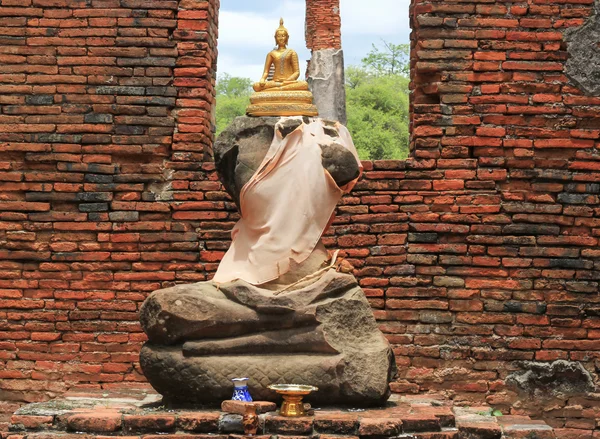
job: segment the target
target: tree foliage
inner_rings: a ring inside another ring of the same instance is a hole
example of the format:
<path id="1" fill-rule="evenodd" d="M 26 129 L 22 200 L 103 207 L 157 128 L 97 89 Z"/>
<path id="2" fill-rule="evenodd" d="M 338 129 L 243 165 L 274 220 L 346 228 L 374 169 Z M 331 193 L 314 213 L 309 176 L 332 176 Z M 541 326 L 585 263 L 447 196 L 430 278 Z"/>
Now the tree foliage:
<path id="1" fill-rule="evenodd" d="M 216 134 L 219 135 L 236 117 L 244 115 L 249 102 L 249 97 L 252 91 L 252 80 L 248 78 L 233 77 L 226 73 L 218 78 L 216 89 L 216 124 L 217 130 Z"/>
<path id="2" fill-rule="evenodd" d="M 396 45 L 383 41 L 381 48 L 374 45 L 372 49 L 362 61 L 361 66 L 349 66 L 346 70 L 346 79 L 348 126 L 361 159 L 368 160 L 405 159 L 408 155 L 409 132 L 408 128 L 409 116 L 409 104 L 408 79 L 409 69 L 408 58 L 409 50 L 408 45 Z M 247 78 L 233 77 L 225 73 L 221 75 L 217 83 L 217 100 L 216 113 L 217 135 L 221 133 L 235 118 L 244 114 L 252 91 L 252 81 Z"/>
<path id="3" fill-rule="evenodd" d="M 393 44 L 382 40 L 383 48 L 381 49 L 374 44 L 372 45 L 372 49 L 362 61 L 363 68 L 378 76 L 395 75 L 403 75 L 408 77 L 410 72 L 409 58 L 410 48 L 409 44 Z"/>
<path id="4" fill-rule="evenodd" d="M 252 91 L 252 80 L 248 78 L 234 77 L 225 72 L 218 80 L 216 88 L 216 92 L 218 96 L 242 97 L 246 97 L 250 95 Z"/>
<path id="5" fill-rule="evenodd" d="M 383 77 L 369 77 L 359 86 L 347 89 L 347 102 L 348 128 L 352 135 L 361 159 L 368 160 L 403 159 L 408 156 L 408 141 L 409 137 L 408 124 L 408 79 L 400 75 L 391 75 Z"/>
<path id="6" fill-rule="evenodd" d="M 408 45 L 395 45 L 384 41 L 382 50 L 374 45 L 372 49 L 362 61 L 362 66 L 351 66 L 346 69 L 347 103 L 348 125 L 361 159 L 367 160 L 402 159 L 408 157 L 409 131 L 409 95 L 408 86 L 409 82 Z"/>

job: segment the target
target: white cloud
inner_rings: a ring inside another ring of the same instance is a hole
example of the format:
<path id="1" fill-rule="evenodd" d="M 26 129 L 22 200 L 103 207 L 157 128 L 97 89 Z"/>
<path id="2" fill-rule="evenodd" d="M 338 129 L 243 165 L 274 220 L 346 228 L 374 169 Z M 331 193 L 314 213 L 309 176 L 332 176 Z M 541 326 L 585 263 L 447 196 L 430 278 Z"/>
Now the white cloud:
<path id="1" fill-rule="evenodd" d="M 375 0 L 367 2 L 363 0 L 340 0 L 340 6 L 342 17 L 342 29 L 343 35 L 377 35 L 382 37 L 391 36 L 408 33 L 409 25 L 409 10 L 410 0 Z"/>
<path id="2" fill-rule="evenodd" d="M 264 64 L 258 64 L 246 63 L 245 60 L 241 60 L 238 58 L 226 55 L 220 55 L 218 61 L 218 74 L 228 73 L 232 76 L 243 77 L 248 77 L 257 82 L 262 74 Z"/>
<path id="3" fill-rule="evenodd" d="M 279 18 L 284 17 L 285 25 L 290 34 L 290 45 L 299 48 L 304 47 L 304 25 L 305 9 L 304 2 L 294 1 L 286 1 L 278 8 L 268 13 L 259 13 L 248 10 L 228 10 L 223 8 L 220 13 L 219 22 L 219 47 L 235 47 L 240 46 L 262 48 L 270 50 L 275 46 L 274 35 L 279 25 Z"/>

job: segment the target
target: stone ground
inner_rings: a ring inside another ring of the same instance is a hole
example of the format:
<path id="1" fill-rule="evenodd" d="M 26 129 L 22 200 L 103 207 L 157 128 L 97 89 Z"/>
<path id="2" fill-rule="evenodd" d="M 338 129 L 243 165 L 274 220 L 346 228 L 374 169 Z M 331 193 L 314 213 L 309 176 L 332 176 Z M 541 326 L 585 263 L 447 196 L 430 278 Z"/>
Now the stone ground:
<path id="1" fill-rule="evenodd" d="M 152 391 L 128 389 L 122 392 L 97 390 L 71 391 L 62 398 L 47 402 L 26 405 L 17 410 L 10 419 L 7 431 L 0 432 L 3 439 L 104 439 L 108 436 L 119 436 L 134 439 L 235 439 L 242 437 L 241 415 L 208 408 L 200 409 L 164 407 L 160 396 Z M 458 407 L 436 394 L 406 396 L 394 395 L 385 408 L 358 410 L 314 407 L 314 415 L 298 418 L 285 418 L 272 411 L 260 415 L 261 423 L 258 439 L 348 439 L 363 438 L 380 439 L 394 437 L 426 439 L 551 439 L 555 437 L 554 430 L 542 421 L 531 420 L 528 416 L 493 416 L 490 406 Z"/>

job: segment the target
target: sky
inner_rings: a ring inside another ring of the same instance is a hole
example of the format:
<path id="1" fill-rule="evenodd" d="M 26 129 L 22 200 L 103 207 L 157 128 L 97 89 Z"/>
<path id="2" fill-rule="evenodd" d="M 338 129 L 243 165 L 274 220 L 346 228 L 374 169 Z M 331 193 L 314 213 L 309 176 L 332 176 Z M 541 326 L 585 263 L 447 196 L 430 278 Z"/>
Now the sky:
<path id="1" fill-rule="evenodd" d="M 279 24 L 279 18 L 283 17 L 290 34 L 289 46 L 298 52 L 301 63 L 301 71 L 304 72 L 306 64 L 301 61 L 310 59 L 310 52 L 305 48 L 304 34 L 305 0 L 221 0 L 221 7 L 219 19 L 218 60 L 218 73 L 251 78 L 258 81 L 262 74 L 267 53 L 274 48 L 274 34 Z M 408 43 L 410 31 L 408 17 L 409 0 L 340 0 L 340 7 L 342 15 L 342 42 L 346 65 L 359 65 L 361 60 L 370 50 L 373 43 L 377 44 L 384 40 L 396 44 Z"/>

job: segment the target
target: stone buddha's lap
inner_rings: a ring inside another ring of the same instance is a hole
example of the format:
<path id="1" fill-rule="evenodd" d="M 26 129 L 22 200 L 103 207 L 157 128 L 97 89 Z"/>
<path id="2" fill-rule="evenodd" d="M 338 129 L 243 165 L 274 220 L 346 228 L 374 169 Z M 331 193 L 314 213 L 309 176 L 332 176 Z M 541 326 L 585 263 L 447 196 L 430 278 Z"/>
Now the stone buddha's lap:
<path id="1" fill-rule="evenodd" d="M 255 83 L 253 87 L 256 92 L 266 91 L 268 92 L 285 91 L 296 90 L 305 91 L 309 90 L 308 83 L 305 81 L 296 81 L 290 84 L 281 85 L 280 82 L 271 81 L 267 81 L 264 87 L 261 87 L 259 83 Z"/>

